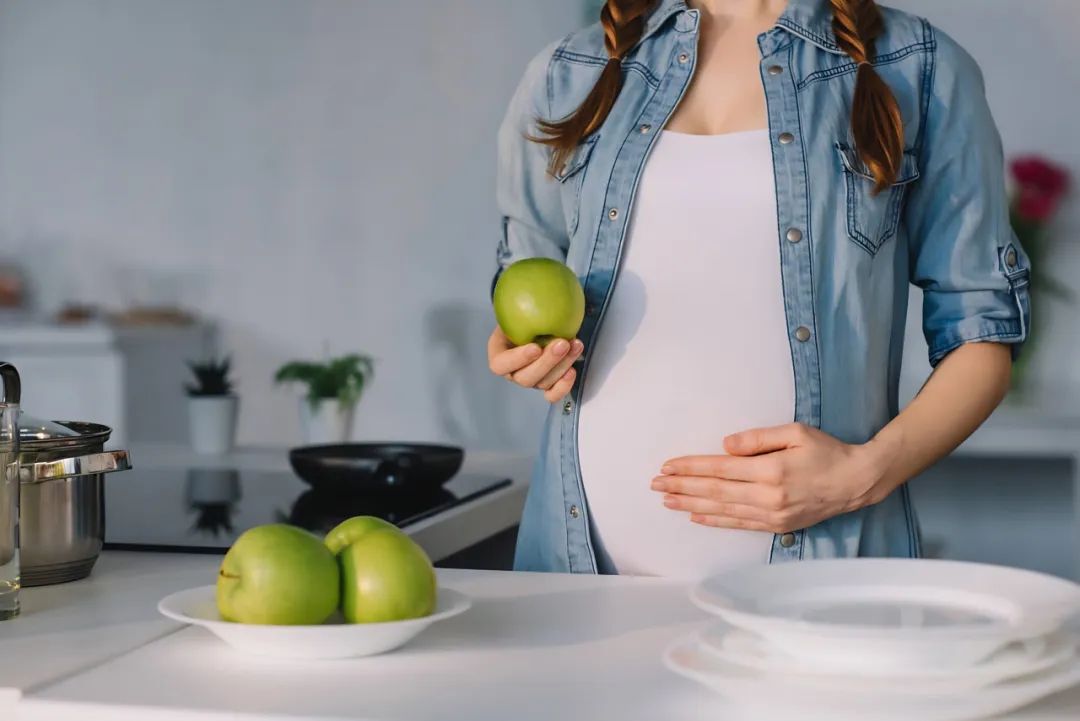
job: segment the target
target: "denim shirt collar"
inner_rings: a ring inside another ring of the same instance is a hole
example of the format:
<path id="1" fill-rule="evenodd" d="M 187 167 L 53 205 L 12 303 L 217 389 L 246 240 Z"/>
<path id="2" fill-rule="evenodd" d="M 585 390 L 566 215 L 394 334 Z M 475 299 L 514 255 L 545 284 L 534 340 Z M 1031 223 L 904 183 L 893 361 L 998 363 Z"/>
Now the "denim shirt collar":
<path id="1" fill-rule="evenodd" d="M 788 5 L 776 22 L 776 27 L 783 29 L 831 53 L 844 54 L 838 45 L 832 26 L 832 13 L 828 0 L 789 0 Z M 657 6 L 650 14 L 646 22 L 643 38 L 647 38 L 657 32 L 675 14 L 688 8 L 686 0 L 660 0 Z"/>

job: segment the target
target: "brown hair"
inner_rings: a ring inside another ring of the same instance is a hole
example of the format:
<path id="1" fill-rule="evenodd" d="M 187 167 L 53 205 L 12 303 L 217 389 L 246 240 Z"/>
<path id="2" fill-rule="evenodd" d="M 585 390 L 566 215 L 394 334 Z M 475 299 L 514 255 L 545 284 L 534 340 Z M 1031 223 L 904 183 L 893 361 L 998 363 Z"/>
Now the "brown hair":
<path id="1" fill-rule="evenodd" d="M 894 183 L 901 168 L 904 132 L 899 106 L 893 93 L 871 64 L 875 54 L 875 42 L 885 29 L 882 14 L 874 0 L 830 0 L 833 13 L 833 30 L 840 48 L 857 64 L 855 89 L 851 114 L 851 132 L 859 155 L 876 181 L 875 193 Z M 622 87 L 621 60 L 641 39 L 653 0 L 607 0 L 601 11 L 601 20 L 609 59 L 595 85 L 577 110 L 566 118 L 556 121 L 540 119 L 536 122 L 542 135 L 531 139 L 552 147 L 549 169 L 553 174 L 562 168 L 578 144 L 602 125 L 610 112 Z"/>

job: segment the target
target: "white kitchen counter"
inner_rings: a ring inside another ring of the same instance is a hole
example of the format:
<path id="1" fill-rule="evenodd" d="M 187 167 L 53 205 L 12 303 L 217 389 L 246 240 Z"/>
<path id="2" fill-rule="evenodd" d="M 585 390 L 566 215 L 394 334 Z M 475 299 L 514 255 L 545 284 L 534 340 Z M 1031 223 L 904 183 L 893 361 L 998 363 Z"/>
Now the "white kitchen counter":
<path id="1" fill-rule="evenodd" d="M 731 718 L 719 698 L 662 668 L 659 654 L 669 641 L 706 623 L 706 616 L 689 603 L 683 585 L 654 579 L 441 570 L 441 583 L 472 594 L 475 606 L 464 615 L 433 626 L 411 644 L 391 654 L 364 659 L 318 662 L 271 661 L 239 655 L 203 629 L 180 626 L 155 617 L 155 600 L 178 588 L 210 582 L 218 559 L 211 557 L 107 552 L 93 580 L 25 592 L 27 615 L 12 624 L 0 624 L 0 685 L 20 688 L 17 721 L 196 721 L 250 719 L 306 720 L 349 719 L 409 720 L 658 719 Z M 1055 721 L 1080 717 L 1080 689 L 1073 689 L 1009 717 L 1018 721 Z M 12 717 L 0 705 L 0 718 Z"/>
<path id="2" fill-rule="evenodd" d="M 1076 462 L 1080 457 L 1080 417 L 1074 408 L 1067 412 L 1005 404 L 981 427 L 954 452 L 955 456 L 966 457 L 1033 459 L 1062 458 Z"/>
<path id="3" fill-rule="evenodd" d="M 155 603 L 167 592 L 207 583 L 208 571 L 211 579 L 219 559 L 212 556 L 106 553 L 99 561 L 90 577 L 75 583 L 25 589 L 21 593 L 22 614 L 14 620 L 0 622 L 0 718 L 11 718 L 6 712 L 5 700 L 10 703 L 21 691 L 26 691 L 89 668 L 107 659 L 139 647 L 157 637 L 175 630 L 177 625 L 159 616 Z"/>

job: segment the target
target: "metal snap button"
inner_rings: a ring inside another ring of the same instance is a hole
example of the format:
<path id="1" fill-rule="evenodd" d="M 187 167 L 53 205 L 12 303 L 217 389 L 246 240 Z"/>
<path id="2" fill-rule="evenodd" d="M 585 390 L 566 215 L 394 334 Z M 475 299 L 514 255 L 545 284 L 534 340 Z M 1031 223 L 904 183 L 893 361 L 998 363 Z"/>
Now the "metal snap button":
<path id="1" fill-rule="evenodd" d="M 569 515 L 573 518 L 577 519 L 580 515 L 580 511 L 576 505 L 572 505 L 569 509 Z"/>
<path id="2" fill-rule="evenodd" d="M 567 400 L 563 405 L 563 414 L 570 414 L 573 409 L 573 403 L 571 400 Z"/>
<path id="3" fill-rule="evenodd" d="M 801 342 L 805 342 L 809 340 L 811 336 L 811 332 L 808 328 L 804 326 L 799 326 L 795 331 L 795 338 Z"/>
<path id="4" fill-rule="evenodd" d="M 1006 255 L 1006 263 L 1008 267 L 1012 268 L 1016 268 L 1018 262 L 1017 257 L 1015 250 L 1009 250 Z"/>
<path id="5" fill-rule="evenodd" d="M 778 138 L 779 142 L 783 145 L 787 145 L 793 143 L 795 139 L 794 135 L 787 132 L 779 134 Z"/>
<path id="6" fill-rule="evenodd" d="M 783 68 L 778 65 L 771 65 L 767 70 L 768 74 L 774 76 L 779 75 L 783 72 Z"/>
<path id="7" fill-rule="evenodd" d="M 796 543 L 796 537 L 794 533 L 789 532 L 783 534 L 780 539 L 781 546 L 785 548 L 789 548 Z"/>
<path id="8" fill-rule="evenodd" d="M 797 243 L 801 241 L 803 236 L 802 231 L 797 228 L 789 228 L 786 234 L 786 238 L 789 242 L 793 243 Z"/>
<path id="9" fill-rule="evenodd" d="M 647 134 L 651 131 L 652 127 L 650 124 L 642 124 L 639 128 L 640 134 Z"/>
<path id="10" fill-rule="evenodd" d="M 617 208 L 611 208 L 608 213 L 609 220 L 616 221 L 619 216 L 619 212 Z"/>
<path id="11" fill-rule="evenodd" d="M 690 56 L 686 52 L 679 54 L 678 59 L 679 64 L 686 64 L 689 60 Z"/>

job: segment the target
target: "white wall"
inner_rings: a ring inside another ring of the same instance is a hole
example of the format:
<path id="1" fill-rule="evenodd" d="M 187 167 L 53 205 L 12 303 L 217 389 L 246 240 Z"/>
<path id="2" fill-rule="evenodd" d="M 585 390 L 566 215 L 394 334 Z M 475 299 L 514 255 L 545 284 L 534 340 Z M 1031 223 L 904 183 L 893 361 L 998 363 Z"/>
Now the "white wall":
<path id="1" fill-rule="evenodd" d="M 486 375 L 483 344 L 492 323 L 487 293 L 499 229 L 494 204 L 494 141 L 498 121 L 529 57 L 582 20 L 580 0 L 382 2 L 374 0 L 4 0 L 0 5 L 0 255 L 16 254 L 34 269 L 37 300 L 47 310 L 69 299 L 117 307 L 128 301 L 179 302 L 221 320 L 236 361 L 244 402 L 241 441 L 286 442 L 296 439 L 295 400 L 269 383 L 275 367 L 289 358 L 360 350 L 378 358 L 377 380 L 362 404 L 357 433 L 362 437 L 456 439 L 479 445 L 535 445 L 540 401 Z"/>
<path id="2" fill-rule="evenodd" d="M 504 105 L 529 55 L 579 21 L 581 0 L 410 2 L 363 0 L 1 0 L 0 5 L 0 254 L 17 253 L 35 269 L 38 298 L 47 310 L 68 299 L 118 305 L 128 301 L 178 301 L 221 320 L 236 358 L 245 405 L 241 431 L 243 441 L 288 442 L 297 438 L 292 396 L 272 389 L 269 379 L 277 364 L 291 357 L 356 350 L 379 357 L 378 379 L 362 404 L 358 436 L 450 438 L 480 445 L 534 446 L 540 403 L 486 377 L 482 343 L 490 322 L 486 293 L 498 228 L 493 201 L 494 133 Z M 1080 148 L 1074 127 L 1080 111 L 1079 3 L 1074 0 L 895 0 L 896 4 L 926 14 L 964 43 L 982 63 L 1008 152 L 1038 150 L 1067 163 L 1080 181 Z M 1055 341 L 1043 370 L 1055 378 L 1076 377 L 1079 342 L 1073 310 L 1055 307 Z M 1056 263 L 1067 278 L 1080 272 L 1080 243 L 1072 242 Z M 925 365 L 923 347 L 911 348 L 908 387 L 914 387 Z M 1072 202 L 1060 227 L 1065 235 L 1080 227 L 1080 204 Z"/>

